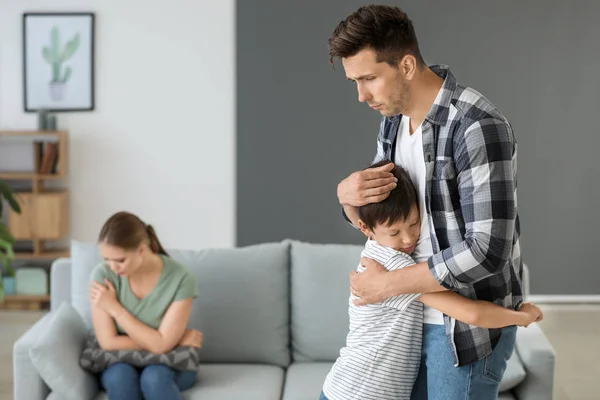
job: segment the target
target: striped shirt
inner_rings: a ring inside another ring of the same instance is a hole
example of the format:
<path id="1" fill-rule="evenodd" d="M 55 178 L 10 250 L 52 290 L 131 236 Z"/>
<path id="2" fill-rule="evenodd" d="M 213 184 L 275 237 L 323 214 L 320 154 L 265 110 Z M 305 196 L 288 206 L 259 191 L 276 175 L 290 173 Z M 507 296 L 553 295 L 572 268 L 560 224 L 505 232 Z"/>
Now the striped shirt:
<path id="1" fill-rule="evenodd" d="M 522 301 L 522 263 L 520 245 L 520 228 L 517 201 L 517 143 L 510 123 L 490 101 L 474 89 L 460 85 L 446 65 L 436 65 L 429 68 L 444 80 L 442 87 L 422 125 L 423 150 L 426 167 L 426 181 L 425 202 L 434 255 L 428 259 L 429 270 L 441 285 L 467 298 L 489 301 L 511 309 L 517 309 Z M 456 366 L 464 365 L 483 358 L 490 354 L 500 338 L 501 329 L 487 329 L 468 325 L 444 315 L 444 325 L 454 353 Z M 382 118 L 377 141 L 377 152 L 374 161 L 385 159 L 393 160 L 396 138 L 402 115 Z"/>
<path id="2" fill-rule="evenodd" d="M 323 391 L 328 400 L 408 400 L 420 366 L 423 322 L 423 304 L 416 300 L 421 294 L 411 294 L 392 297 L 381 303 L 357 306 L 352 303 L 357 298 L 351 294 L 349 300 L 349 330 L 346 345 L 340 350 L 340 354 L 325 380 Z M 369 239 L 360 257 L 370 257 L 379 262 L 388 270 L 394 270 L 416 264 L 410 256 L 379 244 Z M 365 269 L 359 264 L 356 271 L 361 272 Z"/>

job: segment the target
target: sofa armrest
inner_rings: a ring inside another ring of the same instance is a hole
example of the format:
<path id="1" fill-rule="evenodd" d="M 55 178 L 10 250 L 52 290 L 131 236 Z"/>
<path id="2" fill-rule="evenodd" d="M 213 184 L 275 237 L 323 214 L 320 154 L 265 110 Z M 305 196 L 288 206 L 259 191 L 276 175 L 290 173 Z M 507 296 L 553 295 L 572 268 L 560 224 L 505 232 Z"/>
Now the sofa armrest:
<path id="1" fill-rule="evenodd" d="M 41 377 L 31 361 L 29 351 L 52 318 L 52 314 L 48 313 L 39 320 L 14 343 L 13 350 L 13 368 L 14 400 L 45 400 L 50 390 Z"/>
<path id="2" fill-rule="evenodd" d="M 523 363 L 526 373 L 526 378 L 514 391 L 517 396 L 518 400 L 552 400 L 554 396 L 555 351 L 540 327 L 538 323 L 532 323 L 527 328 L 519 327 L 517 331 L 516 342 L 516 350 Z"/>
<path id="3" fill-rule="evenodd" d="M 63 302 L 71 303 L 71 258 L 59 258 L 52 263 L 50 271 L 51 276 L 50 281 L 51 287 L 50 291 L 51 295 L 50 304 L 51 311 L 57 310 Z"/>

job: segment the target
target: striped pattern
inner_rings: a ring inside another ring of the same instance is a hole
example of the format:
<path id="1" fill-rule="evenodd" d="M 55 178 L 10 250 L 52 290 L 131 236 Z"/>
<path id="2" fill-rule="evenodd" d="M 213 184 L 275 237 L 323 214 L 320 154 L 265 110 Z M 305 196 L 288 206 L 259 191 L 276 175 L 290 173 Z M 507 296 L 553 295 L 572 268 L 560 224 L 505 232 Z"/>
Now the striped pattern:
<path id="1" fill-rule="evenodd" d="M 354 296 L 350 294 L 349 303 L 349 315 L 350 325 L 346 346 L 340 350 L 340 355 L 326 378 L 323 390 L 328 400 L 348 400 L 352 399 L 371 400 L 408 400 L 420 366 L 423 322 L 423 305 L 417 299 L 421 294 L 408 294 L 391 298 L 381 303 L 357 307 L 353 304 Z M 416 264 L 410 256 L 386 247 L 381 246 L 374 241 L 368 240 L 362 253 L 362 257 L 368 257 L 380 262 L 388 271 Z M 361 272 L 365 269 L 359 265 L 356 271 Z"/>

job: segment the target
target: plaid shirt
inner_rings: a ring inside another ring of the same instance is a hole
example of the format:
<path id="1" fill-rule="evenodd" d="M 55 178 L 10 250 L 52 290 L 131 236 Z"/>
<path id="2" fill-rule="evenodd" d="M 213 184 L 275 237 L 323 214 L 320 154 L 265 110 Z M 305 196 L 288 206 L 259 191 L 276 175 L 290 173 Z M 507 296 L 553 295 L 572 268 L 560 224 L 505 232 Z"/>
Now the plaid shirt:
<path id="1" fill-rule="evenodd" d="M 423 150 L 426 167 L 426 190 L 425 201 L 434 255 L 427 260 L 430 271 L 441 285 L 468 298 L 490 301 L 515 310 L 522 302 L 522 264 L 519 239 L 520 231 L 517 207 L 517 145 L 510 123 L 487 99 L 473 89 L 459 85 L 446 65 L 437 65 L 430 68 L 445 81 L 422 127 Z M 444 315 L 445 330 L 455 353 L 455 365 L 460 366 L 483 358 L 491 353 L 501 335 L 501 329 L 487 329 L 471 326 Z M 377 142 L 377 154 L 374 161 L 385 159 L 394 160 L 395 140 L 402 115 L 382 118 Z"/>

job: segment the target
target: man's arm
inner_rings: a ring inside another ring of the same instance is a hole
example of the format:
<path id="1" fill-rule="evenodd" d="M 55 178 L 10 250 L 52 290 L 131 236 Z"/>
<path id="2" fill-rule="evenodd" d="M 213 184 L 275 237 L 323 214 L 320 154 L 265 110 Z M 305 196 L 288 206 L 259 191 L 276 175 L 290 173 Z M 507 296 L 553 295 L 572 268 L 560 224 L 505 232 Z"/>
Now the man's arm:
<path id="1" fill-rule="evenodd" d="M 454 139 L 455 150 L 454 155 L 462 215 L 465 222 L 465 236 L 464 240 L 432 256 L 428 261 L 428 266 L 435 279 L 445 288 L 452 289 L 475 283 L 499 272 L 510 262 L 516 218 L 515 179 L 513 156 L 515 149 L 511 128 L 506 122 L 493 118 L 489 118 L 475 123 L 468 127 L 464 134 Z"/>
<path id="2" fill-rule="evenodd" d="M 357 305 L 362 305 L 381 302 L 387 299 L 404 294 L 415 293 L 425 293 L 445 291 L 446 289 L 437 282 L 429 270 L 427 262 L 416 264 L 399 269 L 393 270 L 388 272 L 382 265 L 370 258 L 362 257 L 361 263 L 366 269 L 360 273 L 353 271 L 350 274 L 350 282 L 352 290 L 360 297 L 353 302 Z"/>

